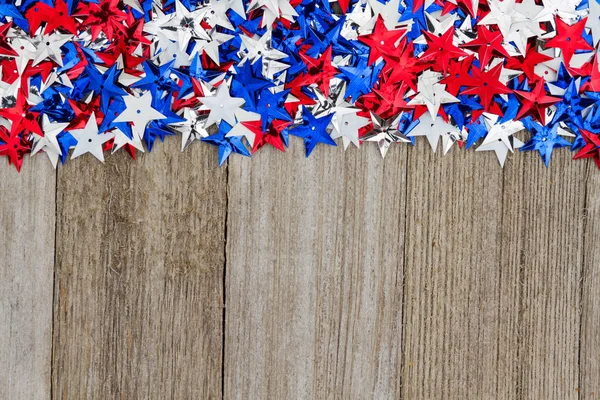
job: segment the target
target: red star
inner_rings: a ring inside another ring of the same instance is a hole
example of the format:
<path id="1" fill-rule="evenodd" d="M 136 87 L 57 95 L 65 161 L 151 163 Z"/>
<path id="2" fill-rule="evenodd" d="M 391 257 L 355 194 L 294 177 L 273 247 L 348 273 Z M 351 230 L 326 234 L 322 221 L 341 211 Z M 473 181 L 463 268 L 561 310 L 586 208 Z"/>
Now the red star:
<path id="1" fill-rule="evenodd" d="M 534 88 L 530 92 L 524 91 L 516 91 L 515 93 L 522 98 L 521 103 L 522 103 L 522 107 L 516 118 L 518 119 L 525 116 L 531 115 L 536 119 L 543 124 L 545 123 L 545 110 L 551 105 L 561 101 L 561 98 L 546 95 L 546 92 L 543 79 L 539 79 L 536 83 Z"/>
<path id="2" fill-rule="evenodd" d="M 580 129 L 580 131 L 586 143 L 578 152 L 573 158 L 574 159 L 592 158 L 598 168 L 600 169 L 600 136 L 586 130 Z"/>
<path id="3" fill-rule="evenodd" d="M 392 53 L 382 54 L 386 63 L 382 71 L 381 76 L 386 77 L 389 82 L 404 82 L 409 85 L 409 87 L 415 91 L 417 91 L 417 74 L 421 72 L 425 69 L 426 65 L 418 60 L 414 55 L 414 42 L 407 43 L 406 39 L 402 41 L 397 48 L 402 50 L 399 55 Z"/>
<path id="4" fill-rule="evenodd" d="M 5 143 L 0 144 L 0 156 L 7 156 L 9 164 L 14 164 L 17 171 L 20 171 L 22 165 L 22 161 L 25 154 L 30 152 L 30 144 L 23 139 L 24 134 L 9 132 L 4 126 L 0 126 L 0 141 Z"/>
<path id="5" fill-rule="evenodd" d="M 151 43 L 143 34 L 143 26 L 144 20 L 140 19 L 128 25 L 119 24 L 115 26 L 115 41 L 108 47 L 106 51 L 97 53 L 98 57 L 102 59 L 109 67 L 115 64 L 120 56 L 122 56 L 125 71 L 128 73 L 140 73 L 134 68 L 150 57 L 138 57 L 133 55 L 139 45 L 146 45 L 146 51 L 148 50 Z"/>
<path id="6" fill-rule="evenodd" d="M 513 57 L 507 58 L 507 61 L 505 67 L 509 69 L 522 70 L 525 74 L 528 79 L 532 81 L 540 78 L 534 71 L 535 66 L 543 62 L 547 61 L 552 60 L 552 57 L 547 56 L 536 51 L 535 46 L 528 45 L 525 57 Z"/>
<path id="7" fill-rule="evenodd" d="M 308 68 L 308 72 L 302 81 L 302 85 L 308 85 L 316 83 L 324 94 L 328 97 L 330 80 L 339 72 L 337 68 L 331 64 L 332 52 L 331 46 L 330 45 L 318 59 L 314 59 L 300 52 L 300 56 Z"/>
<path id="8" fill-rule="evenodd" d="M 103 122 L 104 116 L 99 110 L 100 106 L 100 96 L 96 96 L 93 100 L 88 103 L 81 102 L 77 102 L 73 100 L 69 99 L 68 101 L 70 106 L 75 113 L 75 117 L 71 121 L 69 125 L 64 130 L 70 130 L 81 129 L 85 128 L 86 124 L 89 119 L 93 111 L 96 115 L 98 126 Z"/>
<path id="9" fill-rule="evenodd" d="M 460 88 L 464 86 L 472 86 L 473 78 L 469 73 L 470 70 L 473 64 L 473 60 L 475 59 L 474 55 L 469 55 L 469 56 L 459 61 L 451 61 L 448 71 L 448 76 L 447 76 L 439 82 L 446 85 L 446 91 L 454 96 L 458 95 Z"/>
<path id="10" fill-rule="evenodd" d="M 500 32 L 491 32 L 486 26 L 482 25 L 478 27 L 477 38 L 461 46 L 470 50 L 477 50 L 481 68 L 486 67 L 493 56 L 502 57 L 510 57 L 502 45 L 503 37 Z"/>
<path id="11" fill-rule="evenodd" d="M 468 55 L 464 51 L 460 49 L 453 44 L 454 31 L 456 30 L 452 27 L 440 36 L 437 36 L 432 33 L 424 31 L 423 32 L 428 43 L 428 48 L 421 57 L 420 60 L 434 62 L 433 67 L 435 70 L 445 72 L 448 70 L 448 66 L 451 60 Z"/>
<path id="12" fill-rule="evenodd" d="M 600 92 L 600 74 L 599 67 L 598 56 L 599 55 L 595 54 L 592 62 L 590 78 L 589 80 L 585 82 L 581 89 L 582 92 L 587 91 Z"/>
<path id="13" fill-rule="evenodd" d="M 484 107 L 485 111 L 498 113 L 498 104 L 492 101 L 495 94 L 507 94 L 512 93 L 512 91 L 499 81 L 502 69 L 502 64 L 498 64 L 490 70 L 485 72 L 480 69 L 474 67 L 472 71 L 473 75 L 472 83 L 468 83 L 467 85 L 472 87 L 461 92 L 461 94 L 475 95 L 479 96 L 481 105 Z M 489 108 L 495 106 L 494 111 Z"/>
<path id="14" fill-rule="evenodd" d="M 369 59 L 368 60 L 368 65 L 370 65 L 385 54 L 394 54 L 397 50 L 396 43 L 403 37 L 406 32 L 406 29 L 400 29 L 388 30 L 385 25 L 383 18 L 379 15 L 373 33 L 358 37 L 358 40 L 370 47 Z"/>
<path id="15" fill-rule="evenodd" d="M 4 24 L 0 25 L 0 55 L 5 56 L 9 56 L 13 57 L 18 55 L 6 41 L 6 35 L 8 31 L 11 28 L 12 24 L 11 22 Z"/>
<path id="16" fill-rule="evenodd" d="M 33 36 L 42 23 L 46 23 L 44 34 L 48 34 L 59 28 L 61 28 L 75 35 L 77 34 L 76 20 L 69 16 L 67 4 L 62 0 L 56 0 L 53 7 L 41 2 L 41 1 L 32 6 L 25 14 L 30 26 L 30 32 Z"/>
<path id="17" fill-rule="evenodd" d="M 364 109 L 372 110 L 381 117 L 387 119 L 403 111 L 413 110 L 414 106 L 409 106 L 405 98 L 408 87 L 406 83 L 401 83 L 399 87 L 395 85 L 387 84 L 388 85 L 382 83 L 380 89 L 373 89 L 373 94 L 376 96 L 370 107 L 364 107 Z"/>
<path id="18" fill-rule="evenodd" d="M 30 111 L 31 106 L 27 102 L 27 95 L 24 88 L 22 88 L 17 95 L 16 103 L 14 107 L 0 109 L 0 116 L 4 117 L 12 122 L 11 130 L 10 131 L 11 135 L 18 134 L 24 132 L 27 134 L 32 132 L 44 137 L 43 132 L 37 120 L 39 113 Z"/>
<path id="19" fill-rule="evenodd" d="M 557 32 L 555 37 L 546 42 L 546 47 L 560 48 L 563 56 L 565 65 L 569 65 L 571 59 L 576 50 L 585 50 L 590 51 L 594 49 L 585 41 L 582 35 L 587 19 L 585 18 L 572 25 L 569 25 L 561 20 L 557 15 L 555 17 Z"/>
<path id="20" fill-rule="evenodd" d="M 255 135 L 252 151 L 253 154 L 266 144 L 269 144 L 274 147 L 283 152 L 285 152 L 285 145 L 282 137 L 281 132 L 291 124 L 290 122 L 279 120 L 273 120 L 265 132 L 262 131 L 262 121 L 252 121 L 242 122 L 243 125 L 252 131 Z"/>
<path id="21" fill-rule="evenodd" d="M 91 3 L 81 3 L 79 7 L 76 11 L 73 16 L 80 17 L 87 17 L 83 20 L 82 25 L 91 28 L 91 32 L 92 40 L 95 40 L 101 32 L 105 33 L 109 41 L 112 40 L 114 35 L 115 29 L 122 24 L 123 21 L 127 19 L 127 14 L 122 11 L 118 6 L 119 4 L 119 0 L 102 0 L 99 4 Z"/>

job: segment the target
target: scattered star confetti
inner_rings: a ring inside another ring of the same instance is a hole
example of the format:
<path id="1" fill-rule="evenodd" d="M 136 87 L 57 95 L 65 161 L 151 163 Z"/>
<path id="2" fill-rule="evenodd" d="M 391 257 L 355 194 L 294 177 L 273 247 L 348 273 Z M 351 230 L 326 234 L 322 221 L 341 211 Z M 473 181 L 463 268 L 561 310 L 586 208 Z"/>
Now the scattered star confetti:
<path id="1" fill-rule="evenodd" d="M 600 43 L 600 2 L 576 0 L 340 0 L 336 1 L 262 0 L 27 0 L 0 4 L 0 155 L 20 171 L 25 155 L 38 156 L 44 152 L 53 167 L 86 154 L 104 162 L 104 153 L 127 152 L 134 160 L 137 152 L 151 152 L 154 145 L 164 140 L 180 140 L 182 152 L 196 145 L 212 145 L 219 166 L 232 157 L 250 157 L 267 145 L 284 152 L 291 145 L 289 135 L 302 138 L 307 158 L 318 146 L 362 147 L 376 145 L 383 158 L 392 144 L 422 145 L 426 140 L 435 152 L 441 139 L 442 155 L 454 146 L 456 151 L 494 152 L 501 166 L 517 151 L 535 151 L 547 167 L 554 152 L 569 148 L 577 159 L 591 159 L 600 168 L 600 70 L 598 54 Z"/>

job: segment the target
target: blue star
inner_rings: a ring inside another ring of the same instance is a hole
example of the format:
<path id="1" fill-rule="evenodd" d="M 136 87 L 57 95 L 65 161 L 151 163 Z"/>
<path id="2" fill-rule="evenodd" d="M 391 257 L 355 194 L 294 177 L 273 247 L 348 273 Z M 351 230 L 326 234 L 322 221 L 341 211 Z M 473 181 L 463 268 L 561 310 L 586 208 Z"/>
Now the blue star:
<path id="1" fill-rule="evenodd" d="M 364 57 L 360 57 L 357 67 L 339 67 L 342 74 L 348 81 L 348 85 L 345 93 L 345 97 L 350 97 L 352 103 L 360 96 L 369 93 L 376 82 L 380 73 L 383 68 L 385 63 L 381 62 L 370 66 L 367 65 L 367 59 Z"/>
<path id="2" fill-rule="evenodd" d="M 264 79 L 262 72 L 262 60 L 260 59 L 253 64 L 246 62 L 241 66 L 234 66 L 237 74 L 233 76 L 231 87 L 231 92 L 233 97 L 240 97 L 244 99 L 248 107 L 256 106 L 257 100 L 257 93 L 261 93 L 262 89 L 273 87 L 274 83 L 270 80 Z"/>
<path id="3" fill-rule="evenodd" d="M 175 124 L 184 123 L 186 120 L 172 111 L 171 103 L 173 97 L 169 95 L 162 98 L 158 97 L 154 97 L 152 103 L 152 107 L 158 111 L 167 118 L 151 121 L 146 128 L 143 138 L 147 146 L 149 152 L 151 151 L 156 138 L 159 138 L 162 142 L 166 136 L 171 136 L 176 134 L 169 128 L 169 125 Z"/>
<path id="4" fill-rule="evenodd" d="M 27 21 L 15 6 L 14 1 L 10 0 L 0 0 L 0 20 L 3 22 L 7 22 L 7 17 L 11 18 L 14 23 L 25 31 L 29 31 L 29 26 Z"/>
<path id="5" fill-rule="evenodd" d="M 226 134 L 233 128 L 226 122 L 222 120 L 219 126 L 219 131 L 215 134 L 201 139 L 202 141 L 213 145 L 218 146 L 219 156 L 219 167 L 223 164 L 232 153 L 236 153 L 245 156 L 250 157 L 250 153 L 243 143 L 242 138 L 238 136 L 226 137 Z"/>
<path id="6" fill-rule="evenodd" d="M 466 125 L 468 130 L 468 135 L 466 145 L 466 149 L 468 149 L 474 145 L 477 141 L 483 138 L 487 135 L 488 131 L 485 122 L 485 117 L 481 116 L 474 121 L 470 122 Z"/>
<path id="7" fill-rule="evenodd" d="M 291 130 L 290 134 L 303 138 L 306 152 L 306 157 L 310 157 L 309 156 L 318 143 L 322 143 L 333 146 L 337 146 L 335 142 L 327 131 L 327 127 L 328 127 L 334 114 L 333 113 L 320 118 L 315 118 L 303 105 L 303 125 L 297 127 Z"/>
<path id="8" fill-rule="evenodd" d="M 248 109 L 261 115 L 262 129 L 264 133 L 273 119 L 277 119 L 285 121 L 292 121 L 291 117 L 283 106 L 285 98 L 289 92 L 289 90 L 285 90 L 277 93 L 273 93 L 268 89 L 263 89 L 260 93 L 259 99 L 256 107 L 249 105 Z"/>
<path id="9" fill-rule="evenodd" d="M 179 87 L 170 77 L 172 71 L 171 67 L 175 61 L 172 61 L 159 67 L 147 61 L 143 62 L 143 68 L 145 72 L 145 77 L 130 86 L 136 88 L 153 91 L 153 95 L 157 90 L 170 91 L 178 91 Z"/>
<path id="10" fill-rule="evenodd" d="M 533 120 L 531 117 L 528 117 L 522 121 L 524 125 L 533 135 L 529 141 L 524 146 L 520 148 L 520 151 L 530 151 L 537 150 L 540 154 L 546 167 L 548 167 L 551 160 L 552 154 L 554 149 L 564 147 L 571 146 L 571 143 L 558 134 L 559 124 L 550 124 L 546 126 L 541 125 Z"/>

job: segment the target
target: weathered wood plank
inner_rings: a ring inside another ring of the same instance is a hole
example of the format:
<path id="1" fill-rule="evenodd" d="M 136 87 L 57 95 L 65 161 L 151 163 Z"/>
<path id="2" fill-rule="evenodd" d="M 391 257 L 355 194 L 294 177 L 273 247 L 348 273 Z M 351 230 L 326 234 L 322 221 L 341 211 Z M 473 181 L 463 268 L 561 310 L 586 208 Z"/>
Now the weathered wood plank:
<path id="1" fill-rule="evenodd" d="M 252 161 L 238 157 L 231 159 L 229 167 L 229 206 L 227 252 L 225 366 L 225 399 L 288 398 L 398 398 L 400 391 L 402 300 L 406 146 L 397 145 L 391 148 L 384 163 L 374 145 L 366 145 L 359 151 L 352 149 L 345 153 L 341 148 L 318 147 L 306 161 L 301 142 L 293 138 L 288 154 L 279 154 L 276 150 L 265 148 L 255 155 Z"/>
<path id="2" fill-rule="evenodd" d="M 506 284 L 518 284 L 517 296 L 504 298 L 504 303 L 516 304 L 517 308 L 509 307 L 518 317 L 516 329 L 519 339 L 514 361 L 518 380 L 517 394 L 520 398 L 533 399 L 578 399 L 579 374 L 580 284 L 582 263 L 583 215 L 585 199 L 585 162 L 575 162 L 571 160 L 572 155 L 567 149 L 558 149 L 554 154 L 550 168 L 546 169 L 537 154 L 520 154 L 506 167 L 504 178 L 502 268 L 511 275 L 518 274 L 517 282 L 507 281 Z"/>
<path id="3" fill-rule="evenodd" d="M 105 166 L 87 156 L 73 161 L 60 170 L 58 183 L 57 258 L 55 291 L 54 380 L 54 398 L 167 398 L 171 399 L 218 398 L 221 394 L 221 370 L 224 245 L 224 228 L 226 212 L 226 169 L 217 167 L 215 148 L 196 145 L 180 155 L 177 140 L 157 145 L 153 153 L 131 162 L 125 153 L 109 157 Z"/>
<path id="4" fill-rule="evenodd" d="M 455 147 L 445 156 L 433 152 L 424 140 L 409 152 L 405 282 L 403 399 L 468 399 L 515 398 L 514 384 L 499 377 L 504 371 L 505 355 L 499 351 L 506 343 L 515 339 L 511 333 L 512 317 L 500 313 L 499 300 L 504 289 L 500 284 L 501 279 L 514 282 L 514 277 L 504 276 L 500 267 L 501 251 L 502 197 L 502 172 L 493 153 L 464 152 Z"/>
<path id="5" fill-rule="evenodd" d="M 583 240 L 583 265 L 581 281 L 581 335 L 579 359 L 580 375 L 580 387 L 581 399 L 591 400 L 600 398 L 600 247 L 597 242 L 600 235 L 600 172 L 592 162 L 588 161 L 587 169 L 586 206 L 587 217 L 585 221 L 585 228 Z"/>
<path id="6" fill-rule="evenodd" d="M 0 168 L 0 358 L 0 399 L 42 399 L 49 398 L 50 387 L 52 332 L 52 300 L 54 261 L 55 203 L 56 174 L 46 157 L 42 155 L 25 160 L 20 174 L 2 158 Z"/>

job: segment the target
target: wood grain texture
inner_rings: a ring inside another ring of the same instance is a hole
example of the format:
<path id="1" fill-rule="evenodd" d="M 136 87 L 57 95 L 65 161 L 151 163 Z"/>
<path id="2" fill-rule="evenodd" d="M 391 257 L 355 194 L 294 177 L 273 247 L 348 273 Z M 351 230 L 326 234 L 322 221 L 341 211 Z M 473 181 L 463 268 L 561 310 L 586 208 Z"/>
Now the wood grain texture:
<path id="1" fill-rule="evenodd" d="M 501 315 L 499 301 L 503 289 L 501 279 L 515 279 L 510 276 L 505 277 L 500 267 L 502 214 L 502 172 L 493 153 L 464 152 L 454 148 L 445 156 L 433 152 L 425 140 L 410 149 L 407 200 L 407 220 L 404 304 L 405 311 L 403 348 L 405 365 L 403 376 L 403 399 L 510 399 L 515 397 L 514 384 L 510 376 L 504 376 L 506 360 L 505 348 L 514 342 L 512 317 Z"/>
<path id="2" fill-rule="evenodd" d="M 514 360 L 514 366 L 517 377 L 517 397 L 527 399 L 577 399 L 580 381 L 579 370 L 580 314 L 580 285 L 583 256 L 583 247 L 585 195 L 585 163 L 572 162 L 570 153 L 562 149 L 555 152 L 550 167 L 546 169 L 537 154 L 518 154 L 504 172 L 502 268 L 510 276 L 518 276 L 516 281 L 506 281 L 506 284 L 517 285 L 517 289 L 502 301 L 506 304 L 513 304 L 509 308 L 517 318 L 516 331 L 518 338 Z"/>
<path id="3" fill-rule="evenodd" d="M 252 160 L 233 158 L 229 166 L 229 198 L 226 295 L 227 303 L 225 338 L 225 399 L 305 398 L 398 398 L 400 391 L 402 306 L 406 146 L 393 146 L 384 163 L 374 145 L 345 153 L 339 148 L 319 146 L 307 161 L 304 157 L 302 142 L 293 138 L 288 154 L 281 154 L 272 149 L 262 149 Z"/>
<path id="4" fill-rule="evenodd" d="M 143 155 L 133 163 L 125 153 L 108 158 L 105 166 L 87 156 L 72 161 L 59 172 L 57 256 L 54 309 L 55 327 L 53 366 L 54 398 L 143 399 L 163 399 L 219 398 L 221 394 L 221 363 L 224 249 L 224 229 L 226 210 L 226 170 L 217 168 L 215 149 L 210 146 L 196 146 L 183 154 L 179 153 L 177 140 L 168 140 L 157 146 L 151 155 Z"/>
<path id="5" fill-rule="evenodd" d="M 597 242 L 600 235 L 600 174 L 593 163 L 588 163 L 586 173 L 586 211 L 585 228 L 583 240 L 583 266 L 581 280 L 581 313 L 579 361 L 580 385 L 581 400 L 595 400 L 600 399 L 600 247 Z"/>
<path id="6" fill-rule="evenodd" d="M 49 399 L 51 367 L 52 323 L 52 304 L 55 222 L 55 195 L 56 175 L 45 155 L 32 158 L 26 157 L 20 174 L 2 158 L 0 168 L 0 385 L 0 399 Z"/>

